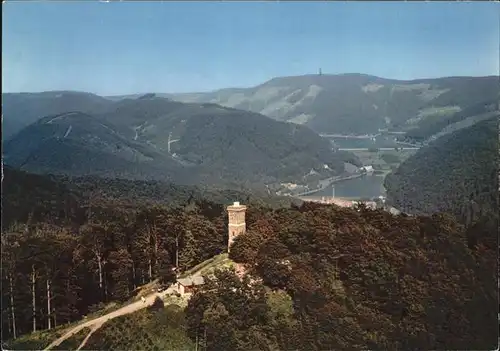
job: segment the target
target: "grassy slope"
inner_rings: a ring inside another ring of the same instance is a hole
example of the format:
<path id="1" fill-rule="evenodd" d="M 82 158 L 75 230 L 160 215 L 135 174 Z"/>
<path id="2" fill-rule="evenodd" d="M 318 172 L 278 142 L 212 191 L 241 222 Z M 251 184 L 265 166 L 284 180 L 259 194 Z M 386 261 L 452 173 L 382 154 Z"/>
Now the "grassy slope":
<path id="1" fill-rule="evenodd" d="M 198 273 L 202 274 L 208 271 L 226 263 L 230 261 L 227 253 L 223 253 L 223 254 L 218 255 L 211 258 L 182 273 L 179 277 L 186 277 L 193 274 Z"/>
<path id="2" fill-rule="evenodd" d="M 73 324 L 69 325 L 62 325 L 57 327 L 50 330 L 46 330 L 38 331 L 33 333 L 22 335 L 16 339 L 6 341 L 2 343 L 2 348 L 10 350 L 40 350 L 47 346 L 51 342 L 61 336 L 68 327 L 73 326 L 79 323 L 78 321 Z"/>
<path id="3" fill-rule="evenodd" d="M 57 346 L 52 349 L 54 350 L 76 350 L 85 338 L 89 333 L 91 331 L 90 328 L 85 328 L 75 334 L 74 335 Z"/>
<path id="4" fill-rule="evenodd" d="M 105 324 L 91 336 L 85 347 L 86 349 L 103 350 L 194 350 L 194 346 L 188 337 L 185 335 L 183 327 L 183 312 L 172 307 L 168 307 L 154 312 L 150 310 L 142 310 L 133 314 L 119 317 L 110 321 Z M 172 321 L 178 322 L 173 326 Z M 166 319 L 171 318 L 170 323 Z"/>

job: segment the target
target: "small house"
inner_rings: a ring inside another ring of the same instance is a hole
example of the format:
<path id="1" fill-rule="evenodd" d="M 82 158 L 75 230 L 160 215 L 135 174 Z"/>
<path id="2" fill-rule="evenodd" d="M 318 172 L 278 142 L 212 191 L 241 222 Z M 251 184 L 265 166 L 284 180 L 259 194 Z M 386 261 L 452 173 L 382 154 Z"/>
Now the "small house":
<path id="1" fill-rule="evenodd" d="M 195 277 L 191 277 L 181 278 L 177 279 L 177 288 L 178 292 L 182 295 L 195 292 L 196 287 L 197 287 L 204 284 L 204 280 L 202 276 L 193 276 Z"/>
<path id="2" fill-rule="evenodd" d="M 362 172 L 366 172 L 369 173 L 374 172 L 374 170 L 373 166 L 369 165 L 367 166 L 360 167 L 360 171 Z"/>

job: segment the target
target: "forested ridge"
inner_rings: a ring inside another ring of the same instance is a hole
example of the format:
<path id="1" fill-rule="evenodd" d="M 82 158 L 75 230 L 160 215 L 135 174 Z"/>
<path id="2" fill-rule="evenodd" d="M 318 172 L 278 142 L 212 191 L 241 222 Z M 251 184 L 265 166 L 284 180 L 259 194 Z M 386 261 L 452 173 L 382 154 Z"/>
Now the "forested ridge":
<path id="1" fill-rule="evenodd" d="M 287 206 L 291 203 L 300 201 L 284 197 L 272 196 L 267 193 L 248 189 L 241 185 L 230 189 L 213 186 L 188 186 L 159 181 L 148 181 L 106 178 L 95 176 L 76 177 L 32 174 L 5 166 L 4 171 L 4 181 L 2 185 L 2 194 L 3 202 L 2 211 L 4 229 L 13 221 L 24 223 L 28 221 L 38 220 L 62 221 L 72 216 L 80 224 L 85 218 L 84 209 L 90 206 L 94 203 L 107 204 L 107 206 L 136 207 L 140 204 L 145 206 L 160 205 L 173 207 L 190 205 L 198 201 L 207 201 L 221 204 L 237 201 L 274 207 Z"/>
<path id="2" fill-rule="evenodd" d="M 389 201 L 395 206 L 405 212 L 416 214 L 430 214 L 442 211 L 453 214 L 457 219 L 468 226 L 481 218 L 498 217 L 498 117 L 494 117 L 467 128 L 442 137 L 425 147 L 419 150 L 416 154 L 404 161 L 396 171 L 386 177 L 385 184 Z"/>

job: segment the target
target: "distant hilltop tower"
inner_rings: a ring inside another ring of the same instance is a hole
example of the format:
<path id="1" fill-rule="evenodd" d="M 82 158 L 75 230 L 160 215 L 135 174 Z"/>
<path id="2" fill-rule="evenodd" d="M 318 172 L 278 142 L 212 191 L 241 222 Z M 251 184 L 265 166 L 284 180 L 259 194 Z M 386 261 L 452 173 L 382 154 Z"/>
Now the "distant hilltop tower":
<path id="1" fill-rule="evenodd" d="M 323 69 L 319 68 L 319 73 L 320 77 L 322 74 L 322 70 Z"/>
<path id="2" fill-rule="evenodd" d="M 234 202 L 233 204 L 227 207 L 229 221 L 228 222 L 228 229 L 229 233 L 228 240 L 228 253 L 234 240 L 234 238 L 246 232 L 246 228 L 245 217 L 246 206 L 240 205 L 240 202 Z"/>

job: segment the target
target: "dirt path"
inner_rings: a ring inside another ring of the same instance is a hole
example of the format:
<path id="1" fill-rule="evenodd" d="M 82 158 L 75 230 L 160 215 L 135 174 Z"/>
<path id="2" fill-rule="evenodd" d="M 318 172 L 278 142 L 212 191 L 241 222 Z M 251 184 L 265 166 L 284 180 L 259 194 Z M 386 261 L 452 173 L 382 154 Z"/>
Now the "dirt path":
<path id="1" fill-rule="evenodd" d="M 90 338 L 92 334 L 102 326 L 102 324 L 97 324 L 95 325 L 94 325 L 90 332 L 89 332 L 85 338 L 78 347 L 77 350 L 78 351 L 82 349 Z"/>
<path id="2" fill-rule="evenodd" d="M 80 345 L 78 349 L 79 350 L 84 346 L 92 334 L 102 326 L 106 322 L 117 317 L 132 313 L 152 305 L 156 298 L 157 297 L 163 298 L 167 293 L 171 292 L 172 286 L 170 288 L 160 293 L 155 293 L 146 297 L 144 302 L 140 300 L 123 307 L 115 311 L 109 313 L 105 315 L 83 323 L 71 329 L 47 346 L 44 350 L 49 350 L 58 345 L 83 329 L 87 327 L 91 328 L 91 330 L 87 336 Z"/>
<path id="3" fill-rule="evenodd" d="M 80 345 L 77 350 L 81 350 L 87 342 L 92 334 L 96 331 L 106 322 L 117 317 L 132 313 L 152 305 L 157 297 L 163 299 L 166 295 L 175 291 L 176 284 L 174 283 L 167 289 L 159 293 L 155 293 L 145 297 L 145 303 L 141 300 L 137 301 L 105 315 L 80 324 L 70 329 L 60 337 L 47 346 L 44 350 L 49 350 L 58 345 L 83 329 L 88 327 L 92 330 L 87 335 Z M 193 277 L 201 275 L 202 268 L 190 275 Z"/>

